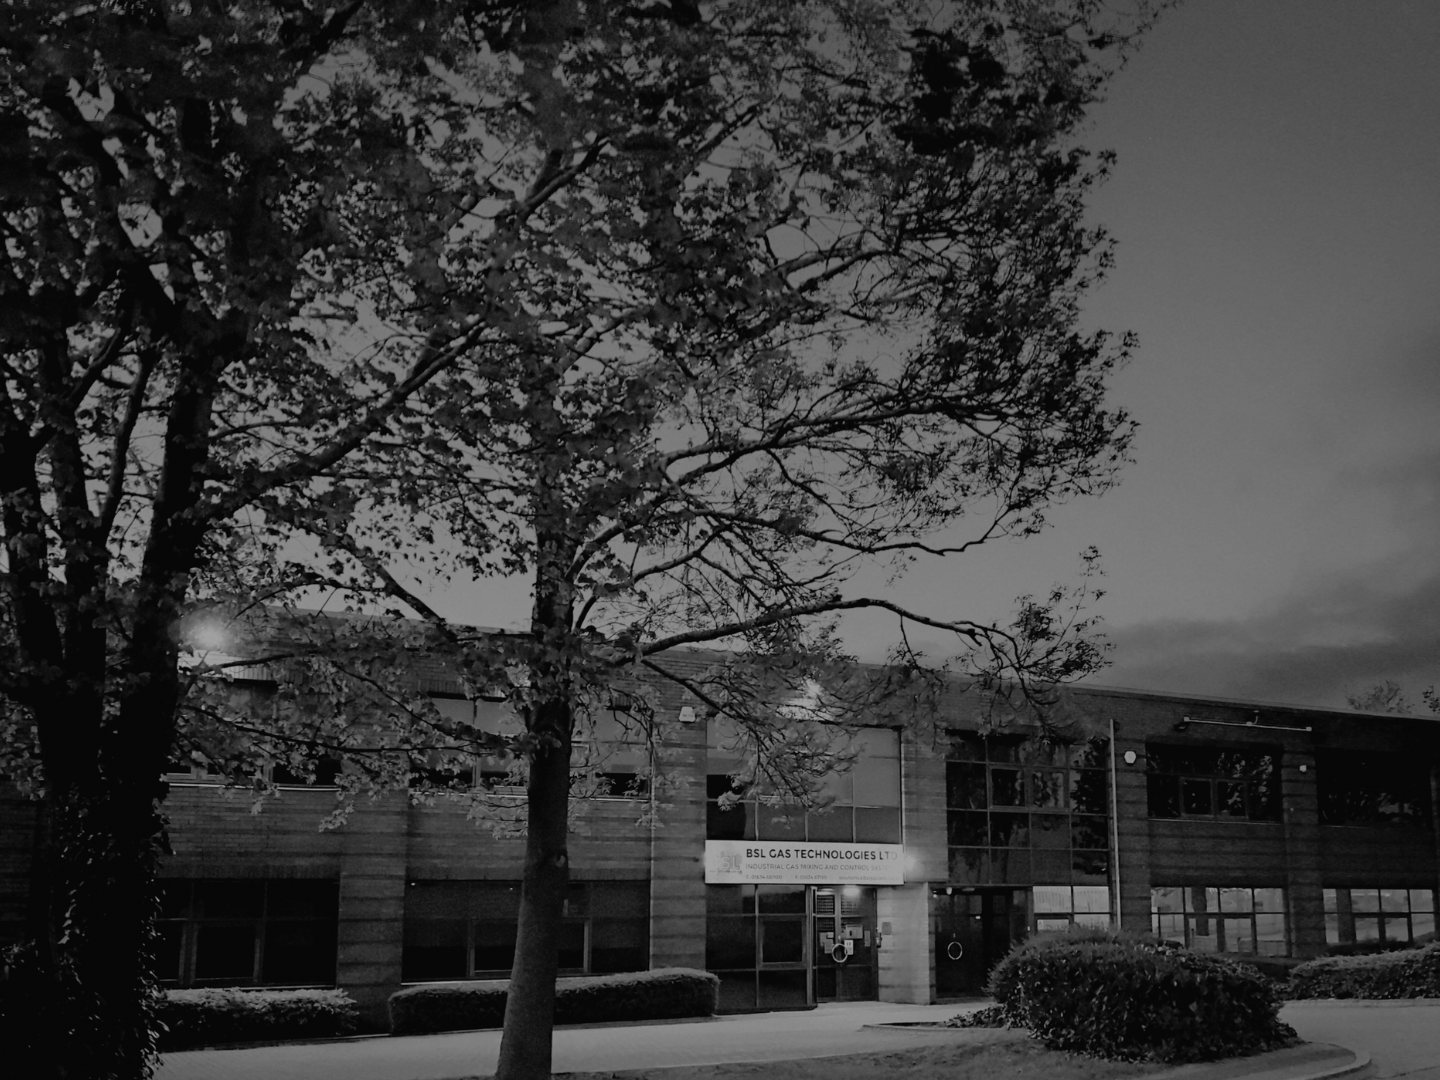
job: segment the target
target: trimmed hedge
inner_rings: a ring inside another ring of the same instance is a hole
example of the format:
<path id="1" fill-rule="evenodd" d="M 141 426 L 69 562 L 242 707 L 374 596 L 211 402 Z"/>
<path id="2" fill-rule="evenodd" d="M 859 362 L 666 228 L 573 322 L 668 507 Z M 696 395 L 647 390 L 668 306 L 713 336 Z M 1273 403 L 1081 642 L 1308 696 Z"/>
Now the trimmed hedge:
<path id="1" fill-rule="evenodd" d="M 344 991 L 311 989 L 289 990 L 192 989 L 166 991 L 161 997 L 156 1015 L 161 1027 L 159 1046 L 163 1051 L 221 1043 L 334 1037 L 354 1032 L 359 1017 L 356 1003 Z"/>
<path id="2" fill-rule="evenodd" d="M 1168 1063 L 1199 1061 L 1256 1053 L 1291 1043 L 1296 1033 L 1277 1018 L 1281 1001 L 1272 983 L 1251 966 L 1136 937 L 1092 931 L 1078 935 L 1038 938 L 1016 948 L 992 973 L 991 988 L 1011 1025 L 1026 1027 L 1050 1049 L 1070 1050 L 1116 1060 L 1155 1060 Z"/>
<path id="3" fill-rule="evenodd" d="M 1427 997 L 1440 997 L 1440 941 L 1423 947 L 1364 955 L 1326 957 L 1300 964 L 1291 973 L 1288 994 L 1291 998 L 1358 998 L 1389 999 Z"/>
<path id="4" fill-rule="evenodd" d="M 557 980 L 554 1023 L 565 1024 L 664 1019 L 714 1015 L 718 1004 L 719 980 L 713 973 L 684 968 L 669 968 L 650 971 Z M 388 1001 L 392 1034 L 408 1034 L 499 1027 L 503 1022 L 509 980 L 493 980 L 468 983 L 410 987 L 392 994 Z"/>

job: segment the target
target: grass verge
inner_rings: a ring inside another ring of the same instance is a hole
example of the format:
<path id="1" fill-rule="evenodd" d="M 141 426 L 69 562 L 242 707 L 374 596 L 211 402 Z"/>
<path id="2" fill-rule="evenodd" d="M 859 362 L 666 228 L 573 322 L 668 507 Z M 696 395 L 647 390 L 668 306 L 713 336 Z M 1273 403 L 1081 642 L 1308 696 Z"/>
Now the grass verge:
<path id="1" fill-rule="evenodd" d="M 587 1072 L 556 1073 L 565 1080 L 759 1080 L 868 1080 L 883 1076 L 888 1080 L 1122 1080 L 1163 1072 L 1174 1067 L 1159 1063 L 1124 1063 L 1104 1061 L 1076 1054 L 1047 1050 L 1033 1039 L 1021 1035 L 977 1043 L 933 1044 L 886 1051 L 823 1058 L 681 1066 L 597 1073 Z"/>

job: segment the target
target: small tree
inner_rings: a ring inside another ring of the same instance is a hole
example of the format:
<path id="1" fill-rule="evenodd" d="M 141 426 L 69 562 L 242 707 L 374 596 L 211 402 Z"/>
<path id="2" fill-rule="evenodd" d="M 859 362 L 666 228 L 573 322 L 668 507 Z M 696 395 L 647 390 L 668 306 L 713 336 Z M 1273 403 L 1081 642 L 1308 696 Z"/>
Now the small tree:
<path id="1" fill-rule="evenodd" d="M 1406 697 L 1401 686 L 1392 680 L 1385 680 L 1372 685 L 1364 691 L 1348 693 L 1346 699 L 1348 705 L 1354 710 L 1366 712 L 1409 714 L 1411 710 L 1411 703 Z"/>
<path id="2" fill-rule="evenodd" d="M 1109 261 L 1105 236 L 1083 222 L 1083 196 L 1108 165 L 1070 144 L 1121 40 L 1090 1 L 932 4 L 837 0 L 619 5 L 553 0 L 470 8 L 416 79 L 444 71 L 447 90 L 422 97 L 402 75 L 393 87 L 426 161 L 425 190 L 466 214 L 410 262 L 382 315 L 401 326 L 474 318 L 463 361 L 424 388 L 416 410 L 397 420 L 388 463 L 358 476 L 338 474 L 324 507 L 280 494 L 268 512 L 319 537 L 336 586 L 363 591 L 373 583 L 466 646 L 407 582 L 441 567 L 478 577 L 526 575 L 534 592 L 529 629 L 483 657 L 514 667 L 524 732 L 511 746 L 528 761 L 528 817 L 521 916 L 498 1075 L 507 1080 L 548 1075 L 557 936 L 568 863 L 566 822 L 573 733 L 586 701 L 637 670 L 684 685 L 710 710 L 741 718 L 755 734 L 797 726 L 784 698 L 809 686 L 820 712 L 846 712 L 834 662 L 844 657 L 826 621 L 866 607 L 954 634 L 974 670 L 1057 680 L 1093 669 L 1100 656 L 1060 594 L 1028 600 L 1009 626 L 914 611 L 854 586 L 854 570 L 867 563 L 943 565 L 979 544 L 1039 531 L 1048 505 L 1108 488 L 1126 457 L 1133 426 L 1104 403 L 1105 382 L 1129 346 L 1076 330 L 1079 296 Z M 665 655 L 701 643 L 740 651 L 710 679 L 685 677 Z M 919 665 L 901 640 L 896 659 Z"/>

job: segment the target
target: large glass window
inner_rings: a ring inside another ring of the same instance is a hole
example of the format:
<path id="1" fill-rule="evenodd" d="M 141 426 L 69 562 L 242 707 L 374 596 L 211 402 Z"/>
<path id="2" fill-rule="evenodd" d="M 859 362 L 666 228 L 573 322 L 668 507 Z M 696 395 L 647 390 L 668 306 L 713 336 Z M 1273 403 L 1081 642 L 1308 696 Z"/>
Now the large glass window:
<path id="1" fill-rule="evenodd" d="M 1241 821 L 1280 821 L 1278 752 L 1264 749 L 1244 749 L 1148 744 L 1146 748 L 1149 815 L 1154 818 L 1202 818 Z"/>
<path id="2" fill-rule="evenodd" d="M 813 933 L 818 935 L 822 950 L 850 937 L 869 950 L 878 894 L 875 888 L 850 887 L 813 889 L 813 911 L 811 886 L 789 884 L 747 885 L 707 885 L 706 968 L 720 978 L 720 1007 L 722 1012 L 803 1007 L 807 1004 Z M 829 969 L 828 991 L 823 974 L 817 974 L 816 994 L 829 996 L 835 991 L 834 967 L 821 959 L 819 970 Z"/>
<path id="3" fill-rule="evenodd" d="M 863 729 L 853 735 L 849 747 L 857 756 L 850 769 L 823 778 L 823 794 L 831 802 L 823 809 L 810 811 L 778 794 L 738 787 L 729 774 L 716 770 L 727 763 L 725 737 L 718 723 L 712 720 L 710 773 L 707 777 L 707 839 L 799 840 L 868 843 L 901 843 L 900 752 L 897 732 L 883 728 Z"/>
<path id="4" fill-rule="evenodd" d="M 1102 886 L 1036 886 L 1031 893 L 1036 932 L 1065 931 L 1073 925 L 1093 927 L 1108 927 L 1111 922 L 1111 897 L 1109 888 Z"/>
<path id="5" fill-rule="evenodd" d="M 574 733 L 571 760 L 571 794 L 577 798 L 636 798 L 649 796 L 650 753 L 640 726 L 614 709 L 603 709 L 579 719 Z M 410 787 L 432 790 L 466 791 L 477 787 L 497 796 L 522 796 L 526 793 L 526 760 L 504 752 L 476 756 L 455 751 L 412 756 Z M 458 732 L 470 727 L 479 732 L 513 738 L 522 732 L 522 722 L 509 702 L 476 700 L 455 696 L 432 695 L 431 704 Z"/>
<path id="6" fill-rule="evenodd" d="M 1257 887 L 1152 887 L 1152 932 L 1158 937 L 1183 944 L 1197 952 L 1271 956 L 1288 955 L 1284 889 Z"/>
<path id="7" fill-rule="evenodd" d="M 952 732 L 946 770 L 947 827 L 949 850 L 949 880 L 955 884 L 1038 884 L 1107 886 L 1109 864 L 1109 815 L 1108 742 L 1100 739 L 1069 745 L 1016 736 Z"/>
<path id="8" fill-rule="evenodd" d="M 1334 947 L 1392 945 L 1396 947 L 1427 943 L 1435 940 L 1436 893 L 1431 888 L 1328 888 L 1323 890 L 1327 945 Z"/>
<path id="9" fill-rule="evenodd" d="M 519 882 L 418 881 L 407 886 L 401 978 L 407 981 L 497 977 L 507 976 L 513 964 L 520 897 Z M 567 889 L 561 933 L 556 945 L 561 974 L 596 974 L 644 970 L 648 968 L 649 884 L 645 881 L 572 882 Z"/>
<path id="10" fill-rule="evenodd" d="M 1349 826 L 1383 826 L 1396 825 L 1430 828 L 1430 797 L 1428 769 L 1423 760 L 1400 754 L 1361 753 L 1345 750 L 1322 750 L 1317 753 L 1317 784 L 1322 824 Z"/>
<path id="11" fill-rule="evenodd" d="M 161 882 L 161 916 L 157 924 L 156 973 L 163 983 L 180 986 L 215 985 L 261 985 L 326 986 L 335 985 L 338 883 L 333 880 L 174 880 Z"/>

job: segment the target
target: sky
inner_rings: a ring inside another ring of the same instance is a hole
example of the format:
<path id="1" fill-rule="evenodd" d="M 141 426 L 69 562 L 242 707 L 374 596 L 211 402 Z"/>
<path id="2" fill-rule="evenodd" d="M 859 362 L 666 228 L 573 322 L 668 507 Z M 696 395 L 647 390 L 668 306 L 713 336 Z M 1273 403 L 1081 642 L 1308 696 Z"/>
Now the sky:
<path id="1" fill-rule="evenodd" d="M 1087 323 L 1139 334 L 1136 358 L 1113 382 L 1113 393 L 1141 423 L 1134 459 L 1115 491 L 1053 512 L 1051 532 L 956 566 L 955 593 L 985 607 L 1067 578 L 1077 551 L 1092 542 L 1101 549 L 1108 593 L 1093 609 L 1105 620 L 1113 664 L 1092 682 L 1153 690 L 1344 707 L 1347 694 L 1393 679 L 1418 703 L 1422 689 L 1440 682 L 1440 113 L 1440 4 L 1425 0 L 1191 0 L 1166 13 L 1095 110 L 1086 144 L 1115 150 L 1118 166 L 1090 206 L 1117 241 L 1117 266 L 1085 306 Z"/>
<path id="2" fill-rule="evenodd" d="M 1095 606 L 1113 646 L 1112 663 L 1093 683 L 1181 693 L 1344 708 L 1347 696 L 1386 678 L 1400 683 L 1413 701 L 1440 679 L 1440 64 L 1440 4 L 1430 0 L 1189 0 L 1165 14 L 1094 111 L 1084 144 L 1118 153 L 1114 175 L 1091 199 L 1092 219 L 1116 239 L 1116 267 L 1085 304 L 1086 325 L 1139 334 L 1136 358 L 1113 380 L 1113 397 L 1141 423 L 1134 456 L 1115 491 L 1054 509 L 1047 533 L 920 568 L 894 587 L 892 598 L 941 618 L 1002 619 L 1017 596 L 1076 579 L 1079 551 L 1092 544 L 1101 549 L 1107 593 Z M 858 615 L 843 623 L 846 645 L 864 660 L 879 660 L 896 634 L 894 619 Z M 454 616 L 483 625 L 520 599 L 513 584 L 483 599 L 467 590 Z M 942 656 L 948 643 L 921 633 L 911 638 Z"/>

